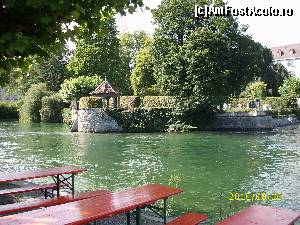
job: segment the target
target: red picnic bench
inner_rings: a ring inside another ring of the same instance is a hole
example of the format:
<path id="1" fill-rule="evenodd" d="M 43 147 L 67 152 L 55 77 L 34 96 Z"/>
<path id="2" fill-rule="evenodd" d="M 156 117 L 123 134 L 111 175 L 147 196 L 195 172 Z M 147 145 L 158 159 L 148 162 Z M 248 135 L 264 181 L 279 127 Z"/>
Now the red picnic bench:
<path id="1" fill-rule="evenodd" d="M 140 225 L 141 219 L 140 210 L 160 200 L 164 200 L 163 215 L 165 225 L 166 223 L 166 217 L 167 199 L 171 196 L 181 193 L 183 191 L 176 188 L 155 184 L 151 184 L 119 192 L 110 193 L 68 203 L 57 205 L 35 210 L 2 217 L 0 217 L 0 225 L 29 224 L 34 224 L 45 225 L 54 224 L 58 225 L 67 224 L 84 224 L 115 215 L 123 213 L 127 213 L 127 224 L 130 224 L 130 212 L 134 211 L 136 214 L 136 224 Z M 190 216 L 185 216 L 186 221 Z M 173 225 L 177 224 L 175 219 Z M 193 225 L 196 223 L 189 223 L 189 225 Z"/>
<path id="2" fill-rule="evenodd" d="M 267 206 L 264 206 L 254 205 L 249 208 L 245 209 L 226 219 L 217 223 L 216 225 L 272 225 L 293 225 L 300 217 L 300 212 L 297 212 L 292 210 L 281 208 L 275 208 Z"/>
<path id="3" fill-rule="evenodd" d="M 23 187 L 13 188 L 0 191 L 0 195 L 15 194 L 34 191 L 40 190 L 44 192 L 45 198 L 52 194 L 47 191 L 48 189 L 54 191 L 52 190 L 57 190 L 57 196 L 60 196 L 60 188 L 63 186 L 70 189 L 74 196 L 74 178 L 75 174 L 82 172 L 87 170 L 86 169 L 80 168 L 73 166 L 65 166 L 63 167 L 31 170 L 12 173 L 4 173 L 0 174 L 0 183 L 6 183 L 18 181 L 29 180 L 37 178 L 52 177 L 54 183 L 41 185 L 35 184 L 31 184 L 27 186 Z"/>
<path id="4" fill-rule="evenodd" d="M 207 220 L 208 216 L 203 214 L 193 213 L 187 213 L 166 224 L 167 225 L 196 225 L 203 221 Z"/>

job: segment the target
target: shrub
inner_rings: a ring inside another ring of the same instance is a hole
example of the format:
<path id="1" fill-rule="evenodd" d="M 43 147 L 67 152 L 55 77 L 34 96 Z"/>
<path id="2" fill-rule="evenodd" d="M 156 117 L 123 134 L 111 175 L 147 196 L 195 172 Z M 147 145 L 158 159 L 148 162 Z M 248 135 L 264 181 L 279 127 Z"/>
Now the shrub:
<path id="1" fill-rule="evenodd" d="M 42 107 L 40 111 L 41 118 L 41 122 L 62 122 L 62 111 L 64 107 L 63 99 L 62 98 L 60 94 L 57 93 L 50 96 L 46 96 L 42 98 Z"/>
<path id="2" fill-rule="evenodd" d="M 60 92 L 64 101 L 69 102 L 74 99 L 78 100 L 82 97 L 88 96 L 90 95 L 89 93 L 93 91 L 96 87 L 96 86 L 102 82 L 101 78 L 98 76 L 91 76 L 93 77 L 85 76 L 79 76 L 81 77 L 73 78 L 69 79 L 64 81 L 64 82 L 61 86 L 61 88 Z"/>
<path id="3" fill-rule="evenodd" d="M 120 101 L 120 107 L 123 109 L 131 109 L 140 107 L 141 103 L 141 101 L 140 97 L 136 96 L 121 96 Z"/>
<path id="4" fill-rule="evenodd" d="M 171 109 L 163 108 L 136 108 L 132 110 L 121 111 L 123 110 L 110 110 L 109 115 L 113 117 L 127 132 L 146 132 L 165 131 L 167 128 L 168 122 L 170 119 L 171 113 Z"/>
<path id="5" fill-rule="evenodd" d="M 79 109 L 98 108 L 102 108 L 103 107 L 102 100 L 102 99 L 98 97 L 94 97 L 90 96 L 92 97 L 84 97 L 80 98 L 79 103 Z"/>
<path id="6" fill-rule="evenodd" d="M 241 97 L 244 97 L 254 99 L 259 99 L 264 98 L 267 94 L 266 90 L 267 84 L 263 83 L 265 82 L 258 81 L 254 81 L 256 82 L 251 82 L 251 83 L 247 85 L 246 89 L 241 93 Z"/>
<path id="7" fill-rule="evenodd" d="M 18 102 L 0 102 L 0 119 L 18 119 L 19 117 L 19 107 L 20 103 Z"/>
<path id="8" fill-rule="evenodd" d="M 292 77 L 285 79 L 282 85 L 282 86 L 279 87 L 279 93 L 281 96 L 288 97 L 299 97 L 300 95 L 300 79 L 296 77 Z"/>
<path id="9" fill-rule="evenodd" d="M 64 123 L 70 125 L 71 123 L 71 109 L 69 108 L 64 108 L 62 111 L 63 124 Z"/>
<path id="10" fill-rule="evenodd" d="M 148 108 L 156 107 L 163 108 L 176 108 L 176 101 L 175 97 L 169 96 L 145 96 L 143 99 L 143 107 Z"/>
<path id="11" fill-rule="evenodd" d="M 45 83 L 38 83 L 40 84 L 35 84 L 31 86 L 25 95 L 23 99 L 23 103 L 20 110 L 20 122 L 26 123 L 35 122 L 39 122 L 41 121 L 40 112 L 42 105 L 42 98 L 45 96 L 49 96 L 53 93 L 49 91 L 48 91 Z"/>

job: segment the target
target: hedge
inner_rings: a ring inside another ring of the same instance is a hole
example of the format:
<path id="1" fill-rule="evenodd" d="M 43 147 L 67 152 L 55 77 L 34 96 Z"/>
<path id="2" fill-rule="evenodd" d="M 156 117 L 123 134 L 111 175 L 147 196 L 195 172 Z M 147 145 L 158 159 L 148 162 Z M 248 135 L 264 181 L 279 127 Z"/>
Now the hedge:
<path id="1" fill-rule="evenodd" d="M 111 116 L 128 132 L 149 132 L 166 131 L 168 127 L 168 123 L 171 117 L 171 109 L 165 108 L 138 108 L 131 110 L 111 110 L 107 113 Z"/>
<path id="2" fill-rule="evenodd" d="M 19 108 L 20 102 L 0 102 L 0 119 L 17 119 L 19 118 L 19 114 L 18 110 Z"/>
<path id="3" fill-rule="evenodd" d="M 79 109 L 98 108 L 102 108 L 103 106 L 102 99 L 98 97 L 89 96 L 91 97 L 84 97 L 80 98 L 79 103 Z"/>
<path id="4" fill-rule="evenodd" d="M 142 102 L 140 97 L 136 96 L 121 96 L 120 101 L 120 107 L 123 109 L 131 109 L 138 108 L 140 107 Z"/>
<path id="5" fill-rule="evenodd" d="M 143 107 L 148 108 L 158 107 L 161 108 L 176 108 L 176 101 L 175 97 L 169 96 L 147 96 L 143 97 Z"/>
<path id="6" fill-rule="evenodd" d="M 282 115 L 293 114 L 297 109 L 297 103 L 296 98 L 292 97 L 266 97 L 268 98 L 261 99 L 260 102 L 260 108 L 262 111 L 263 105 L 269 105 L 272 107 L 271 108 L 270 112 L 275 115 Z M 239 99 L 233 99 L 230 101 L 231 107 L 231 111 L 234 109 L 238 109 L 238 105 L 240 104 L 241 105 L 241 109 L 245 109 L 247 108 L 249 103 L 253 101 L 252 99 L 245 98 L 241 98 Z"/>
<path id="7" fill-rule="evenodd" d="M 62 111 L 62 112 L 63 123 L 70 125 L 71 125 L 71 109 L 69 108 L 64 108 Z"/>
<path id="8" fill-rule="evenodd" d="M 58 123 L 63 121 L 62 115 L 62 111 L 64 107 L 64 105 L 62 97 L 61 98 L 60 94 L 54 94 L 50 96 L 46 96 L 42 98 L 42 107 L 40 111 L 41 118 L 41 122 L 52 123 L 50 122 Z"/>

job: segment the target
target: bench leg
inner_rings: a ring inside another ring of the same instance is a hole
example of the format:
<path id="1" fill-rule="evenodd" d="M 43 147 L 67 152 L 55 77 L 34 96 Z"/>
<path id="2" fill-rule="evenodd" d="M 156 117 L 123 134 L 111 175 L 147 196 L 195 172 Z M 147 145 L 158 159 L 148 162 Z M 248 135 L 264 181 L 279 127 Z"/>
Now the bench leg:
<path id="1" fill-rule="evenodd" d="M 136 210 L 136 225 L 141 225 L 141 210 L 142 209 L 138 208 Z"/>
<path id="2" fill-rule="evenodd" d="M 130 225 L 131 221 L 130 220 L 130 212 L 128 212 L 126 213 L 127 221 L 127 225 Z"/>
<path id="3" fill-rule="evenodd" d="M 164 223 L 165 225 L 167 222 L 167 199 L 162 200 L 164 201 L 163 215 Z"/>
<path id="4" fill-rule="evenodd" d="M 60 195 L 60 181 L 59 176 L 58 174 L 56 178 L 57 192 L 57 197 L 61 196 Z"/>
<path id="5" fill-rule="evenodd" d="M 72 180 L 72 188 L 71 186 L 72 190 L 72 195 L 74 198 L 75 190 L 75 185 L 74 187 L 75 184 L 74 179 L 75 181 L 74 177 L 74 173 L 73 173 L 71 178 Z"/>

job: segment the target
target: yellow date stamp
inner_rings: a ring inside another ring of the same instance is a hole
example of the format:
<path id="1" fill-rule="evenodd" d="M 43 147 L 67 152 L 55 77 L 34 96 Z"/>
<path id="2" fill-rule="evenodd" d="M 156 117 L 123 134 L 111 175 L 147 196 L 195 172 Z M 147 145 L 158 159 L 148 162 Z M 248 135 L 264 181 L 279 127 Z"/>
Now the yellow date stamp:
<path id="1" fill-rule="evenodd" d="M 278 201 L 283 200 L 283 194 L 281 193 L 272 193 L 262 192 L 248 192 L 244 193 L 240 192 L 229 192 L 229 193 L 228 197 L 229 201 Z"/>

